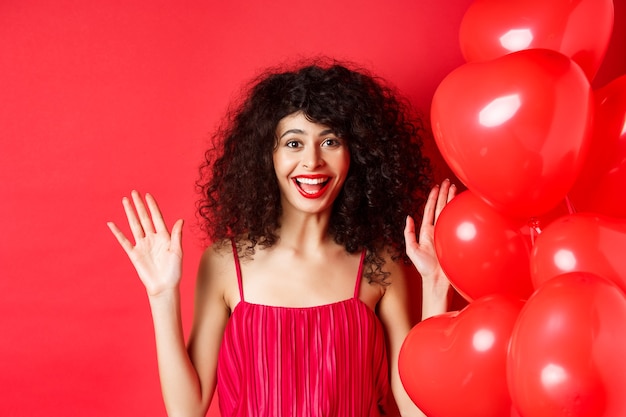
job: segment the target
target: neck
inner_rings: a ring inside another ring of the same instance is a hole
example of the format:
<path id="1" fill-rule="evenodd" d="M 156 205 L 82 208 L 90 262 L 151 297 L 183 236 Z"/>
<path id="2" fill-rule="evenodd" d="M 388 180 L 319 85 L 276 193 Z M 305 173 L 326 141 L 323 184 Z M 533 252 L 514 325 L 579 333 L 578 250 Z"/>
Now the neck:
<path id="1" fill-rule="evenodd" d="M 298 212 L 296 213 L 286 213 L 281 220 L 281 226 L 279 232 L 281 246 L 288 247 L 298 251 L 302 251 L 310 253 L 314 251 L 318 251 L 324 246 L 333 241 L 328 232 L 330 217 L 330 212 L 317 214 L 311 214 Z"/>

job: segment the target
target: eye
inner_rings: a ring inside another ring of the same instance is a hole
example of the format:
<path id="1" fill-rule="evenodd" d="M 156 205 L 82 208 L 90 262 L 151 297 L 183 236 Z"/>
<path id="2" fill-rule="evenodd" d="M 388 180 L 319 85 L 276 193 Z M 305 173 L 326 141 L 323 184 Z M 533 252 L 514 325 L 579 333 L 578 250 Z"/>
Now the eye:
<path id="1" fill-rule="evenodd" d="M 296 140 L 288 140 L 287 142 L 286 140 L 285 146 L 288 148 L 295 148 L 293 149 L 300 147 L 300 143 Z"/>
<path id="2" fill-rule="evenodd" d="M 341 145 L 342 143 L 339 139 L 335 138 L 328 138 L 323 141 L 322 146 L 331 147 L 337 147 Z"/>

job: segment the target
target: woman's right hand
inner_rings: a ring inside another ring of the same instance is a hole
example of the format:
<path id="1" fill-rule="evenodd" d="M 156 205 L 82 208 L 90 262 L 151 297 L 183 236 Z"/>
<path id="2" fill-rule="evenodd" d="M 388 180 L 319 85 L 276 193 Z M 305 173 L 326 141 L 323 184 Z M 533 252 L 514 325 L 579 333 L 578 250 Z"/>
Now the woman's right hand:
<path id="1" fill-rule="evenodd" d="M 132 191 L 130 199 L 124 196 L 122 203 L 135 243 L 131 242 L 113 221 L 106 223 L 130 259 L 146 289 L 147 293 L 151 297 L 157 296 L 172 289 L 176 289 L 180 283 L 182 272 L 182 233 L 183 219 L 177 220 L 172 228 L 171 235 L 166 226 L 156 201 L 150 194 L 146 194 L 144 203 L 138 191 Z"/>

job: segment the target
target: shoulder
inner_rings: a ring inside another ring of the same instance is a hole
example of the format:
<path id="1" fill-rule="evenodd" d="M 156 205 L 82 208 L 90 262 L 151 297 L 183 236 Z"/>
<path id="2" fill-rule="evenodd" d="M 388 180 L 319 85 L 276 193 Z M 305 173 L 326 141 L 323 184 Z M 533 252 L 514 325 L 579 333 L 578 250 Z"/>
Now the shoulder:
<path id="1" fill-rule="evenodd" d="M 419 275 L 413 266 L 404 261 L 404 258 L 395 251 L 390 248 L 384 248 L 376 253 L 381 262 L 380 267 L 381 272 L 384 276 L 384 280 L 381 285 L 385 288 L 385 293 L 387 289 L 402 287 L 404 286 L 406 280 L 412 280 L 419 279 Z"/>
<path id="2" fill-rule="evenodd" d="M 234 258 L 230 243 L 226 241 L 213 242 L 203 253 L 200 262 L 199 274 L 198 279 L 217 279 L 230 268 L 234 268 Z"/>
<path id="3" fill-rule="evenodd" d="M 419 318 L 421 294 L 421 278 L 413 265 L 405 263 L 402 259 L 395 259 L 389 251 L 383 255 L 385 262 L 383 268 L 388 274 L 384 288 L 384 292 L 379 305 L 379 311 L 382 319 L 390 321 L 396 320 L 399 315 L 404 316 L 412 323 L 416 322 Z"/>
<path id="4" fill-rule="evenodd" d="M 213 242 L 203 253 L 199 264 L 196 287 L 196 300 L 206 297 L 216 298 L 220 297 L 228 308 L 233 291 L 238 294 L 237 287 L 237 276 L 235 258 L 230 240 Z"/>

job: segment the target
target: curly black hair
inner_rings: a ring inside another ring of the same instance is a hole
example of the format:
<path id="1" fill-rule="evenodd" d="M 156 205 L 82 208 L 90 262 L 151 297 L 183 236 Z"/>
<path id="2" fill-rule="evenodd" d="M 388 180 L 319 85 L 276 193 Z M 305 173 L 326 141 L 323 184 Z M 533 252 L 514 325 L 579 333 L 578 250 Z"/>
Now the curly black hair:
<path id="1" fill-rule="evenodd" d="M 317 59 L 290 69 L 283 67 L 266 71 L 250 83 L 243 98 L 231 109 L 213 136 L 213 145 L 205 154 L 205 159 L 200 168 L 200 177 L 196 185 L 201 196 L 197 206 L 201 228 L 212 242 L 236 240 L 240 256 L 253 256 L 256 247 L 269 248 L 277 242 L 281 215 L 280 195 L 273 165 L 273 153 L 277 144 L 276 128 L 281 118 L 300 111 L 311 121 L 326 125 L 347 142 L 351 159 L 349 172 L 343 187 L 334 204 L 328 233 L 351 254 L 367 248 L 365 276 L 370 280 L 385 284 L 386 273 L 383 268 L 386 254 L 393 259 L 406 258 L 402 228 L 407 215 L 420 212 L 431 185 L 431 169 L 429 160 L 422 153 L 424 127 L 408 103 L 385 81 L 356 66 L 328 59 Z"/>

